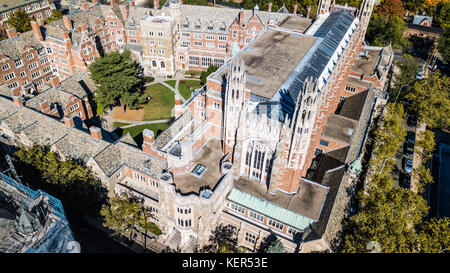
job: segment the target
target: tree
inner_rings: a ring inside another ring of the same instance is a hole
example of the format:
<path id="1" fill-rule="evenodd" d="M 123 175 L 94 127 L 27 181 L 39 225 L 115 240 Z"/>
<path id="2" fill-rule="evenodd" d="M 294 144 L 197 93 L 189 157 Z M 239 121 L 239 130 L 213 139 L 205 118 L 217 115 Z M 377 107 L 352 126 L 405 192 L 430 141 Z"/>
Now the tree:
<path id="1" fill-rule="evenodd" d="M 209 244 L 204 246 L 199 252 L 206 253 L 241 253 L 245 252 L 244 248 L 236 246 L 236 241 L 234 233 L 230 226 L 218 225 L 215 229 L 209 239 Z"/>
<path id="2" fill-rule="evenodd" d="M 377 6 L 376 12 L 380 15 L 385 18 L 385 22 L 386 24 L 390 17 L 397 17 L 402 18 L 404 14 L 404 10 L 403 5 L 401 0 L 382 0 L 379 6 Z"/>
<path id="3" fill-rule="evenodd" d="M 206 84 L 206 80 L 209 75 L 214 72 L 218 70 L 219 67 L 218 66 L 210 65 L 205 73 L 205 71 L 203 71 L 201 72 L 201 76 L 200 78 L 201 82 L 203 85 Z"/>
<path id="4" fill-rule="evenodd" d="M 406 26 L 404 21 L 400 17 L 396 16 L 392 16 L 387 20 L 377 14 L 373 14 L 369 25 L 367 31 L 366 40 L 371 44 L 378 46 L 387 46 L 390 42 L 393 48 L 401 48 L 411 45 L 407 38 L 403 35 L 407 27 Z"/>
<path id="5" fill-rule="evenodd" d="M 436 6 L 436 10 L 435 10 L 433 19 L 440 25 L 440 27 L 444 29 L 450 26 L 450 2 L 448 1 L 442 1 Z"/>
<path id="6" fill-rule="evenodd" d="M 410 92 L 405 97 L 409 102 L 408 106 L 411 112 L 417 113 L 418 119 L 420 123 L 424 123 L 431 128 L 448 128 L 450 124 L 450 78 L 436 70 L 434 73 L 430 73 L 427 78 L 421 80 L 416 82 Z"/>
<path id="7" fill-rule="evenodd" d="M 413 86 L 413 85 L 416 80 L 416 76 L 419 70 L 419 66 L 412 55 L 404 54 L 402 59 L 397 62 L 397 65 L 400 69 L 400 74 L 396 75 L 394 81 L 394 87 L 390 95 L 390 100 L 393 101 L 398 97 L 398 101 L 402 101 L 403 97 L 408 93 L 408 89 Z M 401 91 L 400 95 L 397 93 Z M 409 86 L 403 86 L 407 84 Z M 399 89 L 402 88 L 402 90 Z"/>
<path id="8" fill-rule="evenodd" d="M 444 29 L 444 33 L 439 37 L 438 41 L 439 47 L 439 51 L 445 61 L 449 63 L 450 61 L 450 26 L 449 26 Z"/>
<path id="9" fill-rule="evenodd" d="M 106 54 L 102 57 L 95 60 L 89 67 L 91 73 L 91 77 L 98 86 L 94 100 L 99 104 L 104 107 L 114 106 L 120 104 L 124 110 L 125 105 L 132 109 L 136 109 L 146 102 L 146 98 L 142 94 L 143 82 L 143 70 L 131 57 L 131 53 L 128 49 L 122 53 L 114 52 Z"/>
<path id="10" fill-rule="evenodd" d="M 50 16 L 46 19 L 44 21 L 45 23 L 49 23 L 60 19 L 63 18 L 63 14 L 61 10 L 53 10 L 51 16 Z"/>
<path id="11" fill-rule="evenodd" d="M 121 195 L 115 195 L 110 198 L 109 205 L 103 205 L 100 213 L 104 218 L 103 225 L 115 231 L 116 235 L 122 234 L 127 231 L 136 226 L 139 220 L 139 213 L 141 209 L 140 205 L 136 198 L 125 193 Z"/>
<path id="12" fill-rule="evenodd" d="M 264 253 L 286 253 L 286 251 L 282 243 L 279 239 L 277 239 L 274 241 L 264 249 Z"/>
<path id="13" fill-rule="evenodd" d="M 103 205 L 100 214 L 104 219 L 103 225 L 115 231 L 115 235 L 123 234 L 129 232 L 130 238 L 132 234 L 131 229 L 138 229 L 144 237 L 144 245 L 146 245 L 147 232 L 150 232 L 158 236 L 162 234 L 162 232 L 158 226 L 150 220 L 152 215 L 149 209 L 144 206 L 143 199 L 124 193 L 117 195 L 111 197 L 108 205 Z"/>
<path id="14" fill-rule="evenodd" d="M 11 13 L 8 19 L 7 18 L 7 23 L 10 27 L 14 27 L 15 28 L 17 32 L 22 33 L 31 30 L 31 18 L 29 17 L 28 16 L 26 12 L 22 10 L 18 10 L 15 12 Z"/>
<path id="15" fill-rule="evenodd" d="M 438 219 L 433 218 L 429 221 L 424 222 L 421 226 L 420 230 L 419 239 L 419 246 L 420 252 L 427 253 L 434 253 L 449 252 L 450 242 L 450 218 L 446 217 Z"/>
<path id="16" fill-rule="evenodd" d="M 95 178 L 89 170 L 77 162 L 72 160 L 61 161 L 55 153 L 51 152 L 46 147 L 35 146 L 28 148 L 21 148 L 15 154 L 16 165 L 20 173 L 24 175 L 24 179 L 32 188 L 41 189 L 56 197 L 61 200 L 67 212 L 73 217 L 77 217 L 82 214 L 96 214 L 100 209 L 103 199 L 103 195 L 100 190 L 101 186 L 101 182 Z"/>

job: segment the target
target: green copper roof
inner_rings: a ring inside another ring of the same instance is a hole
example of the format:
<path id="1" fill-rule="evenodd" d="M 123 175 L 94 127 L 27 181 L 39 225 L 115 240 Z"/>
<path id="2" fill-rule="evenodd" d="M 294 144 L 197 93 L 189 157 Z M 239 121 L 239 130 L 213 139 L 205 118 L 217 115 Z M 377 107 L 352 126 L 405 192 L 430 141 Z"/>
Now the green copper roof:
<path id="1" fill-rule="evenodd" d="M 362 167 L 362 166 L 359 156 L 356 160 L 351 163 L 350 167 L 349 167 L 351 172 L 355 173 L 359 173 L 361 171 Z"/>
<path id="2" fill-rule="evenodd" d="M 260 198 L 235 188 L 232 189 L 226 198 L 231 201 L 246 207 L 252 210 L 260 213 L 266 215 L 266 216 L 300 230 L 303 230 L 309 226 L 314 220 L 296 213 L 280 206 L 274 203 Z"/>

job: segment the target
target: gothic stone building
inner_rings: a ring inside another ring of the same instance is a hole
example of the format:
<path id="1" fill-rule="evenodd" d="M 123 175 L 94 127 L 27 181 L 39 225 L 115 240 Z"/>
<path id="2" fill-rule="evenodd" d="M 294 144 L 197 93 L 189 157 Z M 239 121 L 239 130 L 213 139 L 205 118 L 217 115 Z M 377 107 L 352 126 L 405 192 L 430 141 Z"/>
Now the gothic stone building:
<path id="1" fill-rule="evenodd" d="M 175 120 L 165 131 L 156 136 L 149 130 L 143 131 L 143 142 L 140 146 L 128 135 L 116 140 L 110 138 L 107 132 L 95 127 L 87 129 L 76 126 L 71 116 L 64 116 L 64 123 L 23 105 L 19 96 L 12 96 L 13 102 L 0 97 L 0 137 L 13 145 L 48 145 L 64 159 L 71 158 L 81 161 L 91 168 L 111 193 L 129 192 L 144 199 L 145 205 L 153 210 L 154 220 L 164 232 L 157 240 L 172 248 L 190 252 L 207 243 L 212 231 L 219 225 L 228 225 L 234 230 L 237 243 L 251 251 L 257 251 L 268 236 L 273 235 L 280 239 L 289 252 L 323 251 L 332 248 L 342 221 L 348 211 L 352 172 L 347 171 L 347 167 L 361 158 L 366 135 L 376 107 L 385 101 L 382 83 L 392 60 L 389 50 L 378 48 L 379 58 L 362 67 L 374 74 L 367 78 L 374 82 L 366 88 L 346 90 L 348 78 L 362 69 L 361 46 L 374 4 L 373 0 L 365 0 L 359 10 L 322 0 L 316 20 L 301 31 L 294 20 L 285 23 L 285 27 L 267 25 L 249 42 L 236 50 L 220 69 L 209 76 L 203 89 L 197 90 L 184 104 L 176 97 Z M 167 15 L 157 14 L 148 23 L 167 24 L 160 29 L 177 27 L 177 18 L 167 19 Z M 168 59 L 158 59 L 157 67 L 162 62 Z M 160 39 L 165 43 L 174 39 Z"/>

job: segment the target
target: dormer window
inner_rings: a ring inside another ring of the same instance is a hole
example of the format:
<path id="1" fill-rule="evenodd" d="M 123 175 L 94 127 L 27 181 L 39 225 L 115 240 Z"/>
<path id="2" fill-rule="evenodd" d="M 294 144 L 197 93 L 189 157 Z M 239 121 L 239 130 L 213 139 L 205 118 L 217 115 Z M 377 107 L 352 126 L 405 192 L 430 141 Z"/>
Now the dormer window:
<path id="1" fill-rule="evenodd" d="M 208 30 L 213 30 L 215 28 L 212 26 L 208 26 Z"/>
<path id="2" fill-rule="evenodd" d="M 195 25 L 195 29 L 199 30 L 201 27 L 200 25 Z"/>
<path id="3" fill-rule="evenodd" d="M 188 28 L 190 26 L 187 24 L 183 24 L 183 26 L 182 24 L 183 28 Z"/>

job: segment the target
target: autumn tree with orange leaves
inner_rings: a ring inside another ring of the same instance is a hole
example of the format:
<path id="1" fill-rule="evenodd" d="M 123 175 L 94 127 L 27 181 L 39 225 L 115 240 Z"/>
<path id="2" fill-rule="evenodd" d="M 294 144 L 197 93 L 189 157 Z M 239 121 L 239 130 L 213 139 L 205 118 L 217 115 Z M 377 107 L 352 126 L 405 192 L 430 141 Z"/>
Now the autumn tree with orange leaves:
<path id="1" fill-rule="evenodd" d="M 396 17 L 402 18 L 405 11 L 401 0 L 382 0 L 380 4 L 377 8 L 377 12 L 380 16 L 384 17 L 386 24 L 390 17 L 398 16 Z"/>

